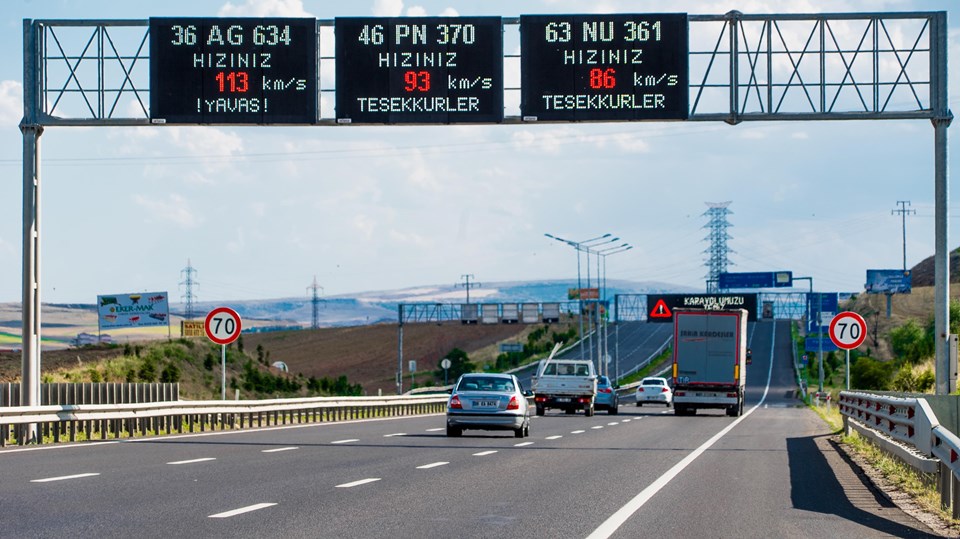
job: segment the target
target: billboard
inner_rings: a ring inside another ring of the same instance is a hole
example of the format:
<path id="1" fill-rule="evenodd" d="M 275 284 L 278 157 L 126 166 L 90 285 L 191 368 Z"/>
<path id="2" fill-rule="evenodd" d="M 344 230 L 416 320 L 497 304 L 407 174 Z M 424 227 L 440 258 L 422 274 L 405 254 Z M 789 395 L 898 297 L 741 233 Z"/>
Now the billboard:
<path id="1" fill-rule="evenodd" d="M 720 310 L 743 309 L 748 310 L 748 320 L 757 322 L 758 312 L 758 294 L 648 294 L 647 299 L 647 321 L 658 323 L 673 322 L 672 311 L 677 308 L 686 308 Z"/>
<path id="2" fill-rule="evenodd" d="M 97 296 L 98 321 L 100 329 L 113 328 L 167 326 L 169 322 L 168 296 L 166 292 L 143 292 L 145 293 L 101 295 Z"/>
<path id="3" fill-rule="evenodd" d="M 866 279 L 865 290 L 867 293 L 886 294 L 907 294 L 911 293 L 912 280 L 910 271 L 897 269 L 892 270 L 868 269 L 866 272 Z"/>

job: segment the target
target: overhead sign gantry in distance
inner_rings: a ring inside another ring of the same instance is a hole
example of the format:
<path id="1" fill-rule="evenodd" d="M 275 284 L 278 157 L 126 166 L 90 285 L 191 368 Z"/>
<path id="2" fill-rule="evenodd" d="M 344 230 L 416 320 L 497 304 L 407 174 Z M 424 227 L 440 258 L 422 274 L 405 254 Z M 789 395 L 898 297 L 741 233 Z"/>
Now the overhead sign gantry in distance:
<path id="1" fill-rule="evenodd" d="M 317 47 L 316 19 L 310 18 L 151 18 L 149 22 L 150 50 L 150 116 L 153 123 L 182 124 L 315 124 L 317 120 Z"/>
<path id="2" fill-rule="evenodd" d="M 335 18 L 336 58 L 336 117 L 338 123 L 434 123 L 445 124 L 462 122 L 481 123 L 500 123 L 503 119 L 503 50 L 501 17 L 397 17 L 393 18 Z"/>
<path id="3" fill-rule="evenodd" d="M 614 15 L 521 15 L 520 20 L 521 46 L 521 113 L 525 120 L 552 121 L 683 120 L 689 117 L 688 19 L 686 14 L 618 14 Z"/>

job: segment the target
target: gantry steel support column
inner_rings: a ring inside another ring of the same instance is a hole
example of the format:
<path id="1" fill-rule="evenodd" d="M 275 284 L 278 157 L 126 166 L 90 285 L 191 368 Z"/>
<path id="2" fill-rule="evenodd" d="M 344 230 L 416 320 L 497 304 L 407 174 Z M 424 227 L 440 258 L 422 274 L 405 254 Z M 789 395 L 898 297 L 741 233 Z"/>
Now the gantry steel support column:
<path id="1" fill-rule="evenodd" d="M 40 323 L 41 305 L 39 285 L 40 271 L 40 152 L 39 140 L 44 128 L 37 123 L 37 106 L 39 102 L 39 86 L 37 64 L 37 35 L 32 21 L 24 20 L 23 69 L 24 117 L 20 125 L 23 141 L 23 149 L 22 264 L 22 369 L 20 406 L 39 406 L 40 336 Z M 18 436 L 19 443 L 35 442 L 37 434 L 36 425 L 30 424 L 21 429 Z"/>
<path id="2" fill-rule="evenodd" d="M 950 271 L 948 226 L 949 218 L 948 129 L 953 117 L 948 105 L 947 48 L 947 28 L 946 13 L 942 12 L 931 18 L 930 72 L 931 76 L 931 108 L 934 115 L 932 122 L 934 127 L 935 217 L 935 348 L 936 395 L 945 395 L 949 393 L 951 373 L 948 343 L 949 339 L 950 317 L 949 303 L 950 299 L 949 282 Z"/>

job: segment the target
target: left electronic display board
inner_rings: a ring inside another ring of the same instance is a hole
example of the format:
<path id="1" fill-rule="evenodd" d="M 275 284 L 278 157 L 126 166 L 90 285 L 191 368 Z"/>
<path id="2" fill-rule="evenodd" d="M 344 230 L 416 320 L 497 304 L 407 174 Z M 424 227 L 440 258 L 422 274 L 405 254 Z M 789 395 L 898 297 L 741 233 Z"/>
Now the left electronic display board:
<path id="1" fill-rule="evenodd" d="M 335 23 L 336 51 L 336 118 L 339 123 L 421 124 L 478 123 L 502 122 L 503 118 L 503 48 L 502 25 L 500 17 L 396 17 L 392 18 L 336 18 Z"/>
<path id="2" fill-rule="evenodd" d="M 150 117 L 154 123 L 181 124 L 316 124 L 317 117 L 317 21 L 309 18 L 151 18 L 149 22 L 150 44 Z"/>

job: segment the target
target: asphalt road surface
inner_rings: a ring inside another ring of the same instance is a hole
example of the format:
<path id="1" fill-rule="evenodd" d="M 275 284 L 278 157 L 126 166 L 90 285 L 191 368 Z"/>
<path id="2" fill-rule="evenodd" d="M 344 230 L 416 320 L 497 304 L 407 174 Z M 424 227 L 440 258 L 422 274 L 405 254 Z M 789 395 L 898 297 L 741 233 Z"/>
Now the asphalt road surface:
<path id="1" fill-rule="evenodd" d="M 927 537 L 931 531 L 871 493 L 830 446 L 827 428 L 811 411 L 795 406 L 788 323 L 760 322 L 752 329 L 753 364 L 748 372 L 748 406 L 742 418 L 727 418 L 722 411 L 705 411 L 691 417 L 675 417 L 670 409 L 622 406 L 620 416 L 547 414 L 533 419 L 530 438 L 516 440 L 511 433 L 467 431 L 462 438 L 445 438 L 443 415 L 285 427 L 245 432 L 166 437 L 144 440 L 0 450 L 0 537 L 278 537 L 289 538 L 560 537 Z"/>

